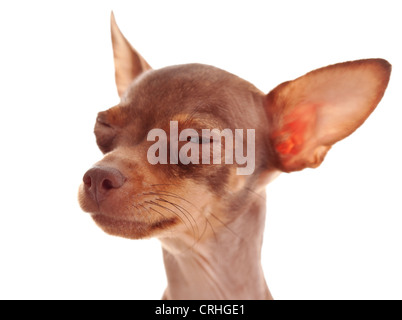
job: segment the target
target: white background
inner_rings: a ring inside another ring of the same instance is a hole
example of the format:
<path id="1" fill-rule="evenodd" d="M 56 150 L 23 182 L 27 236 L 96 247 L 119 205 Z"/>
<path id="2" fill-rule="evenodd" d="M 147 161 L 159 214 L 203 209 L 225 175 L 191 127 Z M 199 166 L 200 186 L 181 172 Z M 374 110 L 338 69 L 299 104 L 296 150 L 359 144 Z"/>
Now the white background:
<path id="1" fill-rule="evenodd" d="M 319 169 L 281 176 L 267 188 L 268 198 L 267 228 L 263 250 L 263 264 L 269 286 L 275 299 L 402 299 L 402 218 L 401 191 L 402 171 L 401 118 L 402 62 L 400 4 L 396 1 L 197 1 L 149 1 L 1 1 L 0 6 L 0 166 L 0 298 L 103 299 L 160 299 L 166 284 L 160 246 L 157 240 L 129 241 L 105 235 L 79 207 L 76 200 L 78 187 L 85 171 L 102 156 L 96 147 L 92 131 L 97 112 L 117 104 L 109 26 L 110 9 L 114 10 L 120 27 L 136 49 L 156 68 L 174 64 L 197 62 L 215 65 L 240 76 L 267 92 L 281 82 L 295 78 L 313 69 L 337 62 L 365 58 L 385 58 L 393 64 L 393 74 L 384 98 L 369 120 L 352 136 L 335 146 Z"/>

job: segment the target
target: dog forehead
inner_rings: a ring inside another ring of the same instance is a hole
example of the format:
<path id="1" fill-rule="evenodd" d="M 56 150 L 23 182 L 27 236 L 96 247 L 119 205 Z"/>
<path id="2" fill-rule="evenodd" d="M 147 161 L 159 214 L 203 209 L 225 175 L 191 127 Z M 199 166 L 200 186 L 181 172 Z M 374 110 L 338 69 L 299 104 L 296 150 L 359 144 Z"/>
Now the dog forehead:
<path id="1" fill-rule="evenodd" d="M 176 103 L 194 99 L 221 98 L 222 100 L 224 89 L 230 86 L 231 78 L 236 77 L 224 71 L 211 66 L 196 64 L 191 64 L 187 65 L 181 65 L 168 67 L 161 69 L 148 71 L 143 74 L 133 82 L 127 93 L 126 100 L 133 101 L 144 98 L 151 102 L 157 101 L 167 103 L 172 102 Z"/>
<path id="2" fill-rule="evenodd" d="M 156 70 L 152 70 L 145 72 L 139 82 L 143 83 L 146 87 L 151 87 L 154 85 L 160 86 L 171 85 L 184 85 L 188 89 L 192 88 L 195 86 L 208 88 L 214 84 L 224 84 L 228 86 L 233 82 L 245 81 L 234 75 L 228 72 L 210 65 L 198 64 L 193 64 L 175 65 Z"/>
<path id="3" fill-rule="evenodd" d="M 218 112 L 227 113 L 236 113 L 242 106 L 250 108 L 256 96 L 260 97 L 264 94 L 256 88 L 250 83 L 230 73 L 218 68 L 212 66 L 200 64 L 187 64 L 168 67 L 161 69 L 147 71 L 137 78 L 132 84 L 122 100 L 122 104 L 128 106 L 130 110 L 138 115 L 151 114 L 156 118 L 167 118 L 179 113 L 191 113 L 195 111 L 219 115 Z"/>

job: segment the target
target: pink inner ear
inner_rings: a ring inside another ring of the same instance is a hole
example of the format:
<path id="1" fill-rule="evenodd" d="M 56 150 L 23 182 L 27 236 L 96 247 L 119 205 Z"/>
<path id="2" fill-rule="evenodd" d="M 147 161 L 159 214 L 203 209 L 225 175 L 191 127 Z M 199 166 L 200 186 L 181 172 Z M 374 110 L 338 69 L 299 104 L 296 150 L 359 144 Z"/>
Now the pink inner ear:
<path id="1" fill-rule="evenodd" d="M 282 127 L 276 131 L 274 131 L 272 136 L 275 148 L 278 153 L 283 156 L 288 156 L 296 155 L 303 150 L 306 140 L 312 137 L 313 130 L 315 126 L 317 113 L 316 112 L 317 106 L 312 104 L 297 106 L 294 111 L 284 116 Z"/>

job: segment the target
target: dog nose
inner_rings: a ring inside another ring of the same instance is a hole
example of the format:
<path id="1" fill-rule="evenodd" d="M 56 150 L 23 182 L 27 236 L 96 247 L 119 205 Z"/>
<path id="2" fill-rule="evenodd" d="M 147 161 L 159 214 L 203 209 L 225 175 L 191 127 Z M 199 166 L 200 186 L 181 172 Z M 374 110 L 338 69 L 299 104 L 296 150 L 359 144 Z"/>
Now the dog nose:
<path id="1" fill-rule="evenodd" d="M 114 168 L 108 167 L 99 166 L 95 166 L 86 172 L 83 178 L 83 181 L 86 189 L 94 199 L 98 202 L 104 200 L 107 196 L 110 190 L 115 189 L 122 187 L 126 180 L 126 179 L 120 171 Z"/>

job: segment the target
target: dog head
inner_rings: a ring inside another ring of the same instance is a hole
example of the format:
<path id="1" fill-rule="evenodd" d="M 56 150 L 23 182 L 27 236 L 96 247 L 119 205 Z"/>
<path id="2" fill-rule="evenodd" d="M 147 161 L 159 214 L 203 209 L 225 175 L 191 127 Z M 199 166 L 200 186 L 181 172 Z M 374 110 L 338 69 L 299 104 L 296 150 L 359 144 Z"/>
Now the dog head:
<path id="1" fill-rule="evenodd" d="M 107 233 L 134 239 L 154 236 L 167 237 L 186 235 L 197 239 L 227 224 L 259 199 L 259 193 L 279 172 L 289 172 L 318 167 L 333 144 L 354 132 L 368 117 L 382 98 L 388 83 L 391 70 L 389 63 L 381 59 L 371 59 L 342 63 L 315 70 L 295 80 L 283 83 L 267 94 L 241 78 L 215 67 L 199 64 L 180 65 L 154 70 L 137 51 L 132 48 L 117 26 L 112 15 L 112 34 L 117 88 L 122 102 L 108 110 L 99 113 L 95 125 L 96 142 L 105 156 L 85 174 L 79 193 L 79 201 L 83 210 L 90 213 L 97 224 Z"/>

